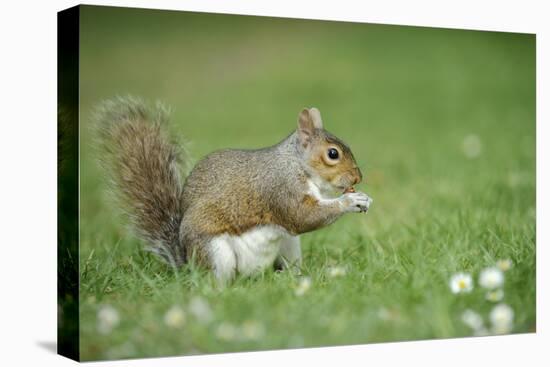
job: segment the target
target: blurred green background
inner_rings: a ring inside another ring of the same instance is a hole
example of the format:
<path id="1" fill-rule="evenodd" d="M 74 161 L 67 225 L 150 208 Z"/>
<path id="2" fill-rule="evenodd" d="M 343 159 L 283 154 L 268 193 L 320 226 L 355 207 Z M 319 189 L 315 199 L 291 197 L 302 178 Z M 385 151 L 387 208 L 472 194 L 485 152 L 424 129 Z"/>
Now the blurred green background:
<path id="1" fill-rule="evenodd" d="M 81 115 L 81 351 L 84 360 L 316 346 L 466 336 L 473 333 L 461 320 L 461 313 L 468 308 L 480 313 L 489 327 L 488 315 L 493 306 L 477 283 L 478 272 L 500 259 L 511 259 L 514 267 L 506 273 L 503 301 L 515 310 L 513 332 L 535 331 L 535 35 L 258 17 L 83 6 L 81 10 L 80 91 Z M 293 292 L 300 279 L 288 273 L 267 272 L 253 279 L 238 279 L 229 289 L 217 290 L 208 274 L 189 266 L 175 272 L 141 249 L 141 244 L 128 231 L 109 198 L 93 146 L 90 126 L 93 107 L 101 100 L 129 94 L 171 105 L 174 131 L 188 141 L 190 151 L 195 160 L 220 147 L 256 148 L 274 144 L 294 130 L 298 113 L 306 105 L 320 108 L 327 129 L 350 144 L 368 182 L 361 186 L 375 201 L 367 215 L 350 215 L 322 230 L 303 236 L 304 275 L 311 277 L 312 287 L 301 297 Z M 473 274 L 476 285 L 470 294 L 455 295 L 449 290 L 449 278 L 460 270 Z M 328 273 L 334 265 L 346 269 L 346 275 L 334 279 Z M 109 331 L 101 327 L 107 306 L 111 316 Z M 180 317 L 175 324 L 164 318 L 171 308 Z"/>

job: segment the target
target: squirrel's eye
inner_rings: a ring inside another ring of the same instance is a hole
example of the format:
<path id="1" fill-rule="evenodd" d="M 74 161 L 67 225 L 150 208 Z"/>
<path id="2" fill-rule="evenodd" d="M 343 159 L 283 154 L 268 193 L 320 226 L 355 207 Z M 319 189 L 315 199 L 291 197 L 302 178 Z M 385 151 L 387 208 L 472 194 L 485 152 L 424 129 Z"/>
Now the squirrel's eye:
<path id="1" fill-rule="evenodd" d="M 334 160 L 338 159 L 339 155 L 338 150 L 337 150 L 334 148 L 330 148 L 328 151 L 328 157 L 333 160 Z"/>

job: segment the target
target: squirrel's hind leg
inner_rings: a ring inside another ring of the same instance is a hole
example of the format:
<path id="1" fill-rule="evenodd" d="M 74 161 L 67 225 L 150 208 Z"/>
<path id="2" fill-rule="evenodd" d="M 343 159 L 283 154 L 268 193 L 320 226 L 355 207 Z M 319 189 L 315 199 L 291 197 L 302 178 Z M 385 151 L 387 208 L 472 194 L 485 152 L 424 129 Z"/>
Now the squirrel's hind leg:
<path id="1" fill-rule="evenodd" d="M 211 240 L 208 246 L 209 250 L 210 265 L 214 272 L 216 278 L 220 284 L 225 285 L 234 279 L 237 269 L 237 260 L 233 249 L 230 243 L 230 240 L 228 236 L 222 235 Z"/>
<path id="2" fill-rule="evenodd" d="M 299 236 L 285 236 L 281 241 L 281 245 L 279 253 L 274 264 L 276 270 L 292 269 L 298 274 L 300 274 L 300 270 L 302 258 L 300 240 Z"/>

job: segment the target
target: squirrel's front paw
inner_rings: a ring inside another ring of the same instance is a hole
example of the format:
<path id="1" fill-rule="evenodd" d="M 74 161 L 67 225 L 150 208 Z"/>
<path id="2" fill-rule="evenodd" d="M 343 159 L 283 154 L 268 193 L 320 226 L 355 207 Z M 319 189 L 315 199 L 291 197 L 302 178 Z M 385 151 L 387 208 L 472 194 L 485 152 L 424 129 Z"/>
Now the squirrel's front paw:
<path id="1" fill-rule="evenodd" d="M 345 210 L 349 212 L 367 212 L 373 200 L 369 196 L 364 193 L 360 192 L 355 192 L 353 193 L 347 193 L 342 196 L 342 198 Z"/>

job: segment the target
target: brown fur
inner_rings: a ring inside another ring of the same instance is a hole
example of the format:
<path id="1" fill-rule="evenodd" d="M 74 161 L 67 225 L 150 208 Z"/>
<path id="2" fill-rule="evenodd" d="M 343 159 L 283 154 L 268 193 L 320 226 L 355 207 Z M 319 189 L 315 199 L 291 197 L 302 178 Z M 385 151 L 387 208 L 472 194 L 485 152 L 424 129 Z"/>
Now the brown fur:
<path id="1" fill-rule="evenodd" d="M 358 183 L 362 180 L 362 175 L 356 164 L 355 159 L 350 149 L 339 139 L 333 136 L 329 133 L 325 131 L 321 131 L 312 150 L 309 161 L 309 165 L 325 180 L 339 187 L 342 192 L 348 188 Z M 332 147 L 336 147 L 341 155 L 338 163 L 334 165 L 327 164 L 326 155 L 326 151 Z M 344 182 L 338 182 L 342 180 L 342 177 Z"/>
<path id="2" fill-rule="evenodd" d="M 154 110 L 149 110 L 140 100 L 130 99 L 120 99 L 115 101 L 108 101 L 98 108 L 96 116 L 98 123 L 103 165 L 109 174 L 112 187 L 120 204 L 128 215 L 137 233 L 149 243 L 151 250 L 157 253 L 170 263 L 179 264 L 184 263 L 185 255 L 178 233 L 183 213 L 182 208 L 182 183 L 180 170 L 181 154 L 177 144 L 171 141 L 165 130 L 167 111 L 160 105 Z"/>
<path id="3" fill-rule="evenodd" d="M 167 117 L 163 107 L 151 110 L 135 99 L 120 99 L 104 104 L 100 111 L 102 145 L 106 164 L 120 201 L 126 209 L 138 233 L 149 242 L 150 247 L 168 261 L 180 265 L 193 254 L 200 263 L 210 267 L 209 244 L 212 238 L 222 234 L 239 235 L 258 225 L 276 224 L 295 235 L 318 229 L 331 223 L 346 212 L 340 204 L 322 205 L 308 193 L 308 181 L 314 176 L 320 177 L 342 192 L 361 180 L 361 173 L 350 150 L 345 143 L 323 129 L 320 113 L 315 109 L 305 109 L 299 114 L 297 131 L 272 147 L 253 150 L 227 149 L 211 153 L 197 163 L 183 185 L 180 172 L 181 154 L 179 145 L 171 140 L 165 129 Z M 328 162 L 324 156 L 329 147 L 337 147 L 341 155 L 338 162 Z"/>

